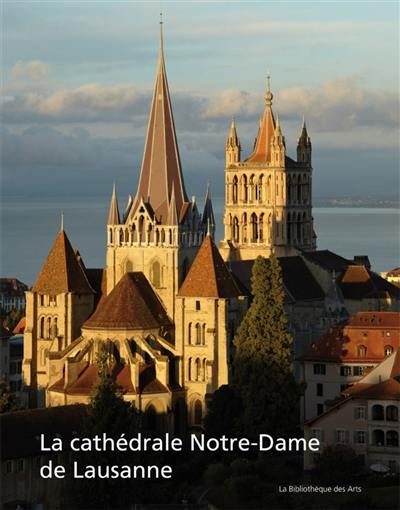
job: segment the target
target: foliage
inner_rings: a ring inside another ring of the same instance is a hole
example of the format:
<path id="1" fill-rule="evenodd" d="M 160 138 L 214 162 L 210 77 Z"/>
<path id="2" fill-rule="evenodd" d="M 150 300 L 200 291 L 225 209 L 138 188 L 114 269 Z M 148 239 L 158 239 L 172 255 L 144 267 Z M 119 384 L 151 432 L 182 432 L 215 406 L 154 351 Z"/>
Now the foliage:
<path id="1" fill-rule="evenodd" d="M 292 368 L 292 339 L 286 328 L 287 320 L 284 310 L 284 294 L 280 264 L 273 253 L 269 259 L 258 257 L 253 265 L 252 282 L 253 300 L 237 332 L 234 342 L 236 349 L 234 360 L 233 382 L 243 401 L 243 412 L 239 422 L 242 433 L 249 437 L 264 433 L 279 433 L 279 436 L 292 434 L 298 422 L 298 406 L 302 389 L 295 381 Z"/>
<path id="2" fill-rule="evenodd" d="M 1 315 L 3 319 L 3 326 L 9 330 L 11 333 L 20 320 L 24 315 L 24 310 L 23 310 L 19 308 L 15 308 L 13 309 L 7 313 L 5 313 L 2 311 Z"/>
<path id="3" fill-rule="evenodd" d="M 332 445 L 326 447 L 316 461 L 315 470 L 314 475 L 319 479 L 337 483 L 342 481 L 345 482 L 353 479 L 359 475 L 363 469 L 363 462 L 351 447 L 344 445 Z"/>
<path id="4" fill-rule="evenodd" d="M 11 391 L 9 386 L 5 380 L 1 378 L 0 383 L 0 414 L 7 413 L 5 412 L 15 411 L 19 409 L 19 407 L 16 402 L 14 394 Z"/>
<path id="5" fill-rule="evenodd" d="M 235 436 L 237 425 L 237 417 L 242 413 L 242 404 L 240 395 L 233 386 L 224 385 L 214 392 L 212 399 L 208 404 L 208 411 L 204 420 L 205 431 L 207 435 L 217 437 L 224 434 L 229 437 Z"/>

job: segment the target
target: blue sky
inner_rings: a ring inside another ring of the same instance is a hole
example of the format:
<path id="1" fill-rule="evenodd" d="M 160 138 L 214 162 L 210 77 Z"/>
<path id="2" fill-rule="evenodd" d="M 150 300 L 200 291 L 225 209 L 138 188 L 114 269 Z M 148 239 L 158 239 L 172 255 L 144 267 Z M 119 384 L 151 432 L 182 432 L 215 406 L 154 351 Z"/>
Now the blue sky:
<path id="1" fill-rule="evenodd" d="M 54 0 L 50 2 L 3 2 L 3 51 L 2 60 L 4 109 L 3 158 L 3 182 L 6 193 L 14 193 L 21 178 L 32 180 L 30 190 L 52 190 L 51 173 L 81 170 L 83 184 L 86 172 L 98 171 L 99 193 L 115 179 L 134 188 L 141 156 L 158 50 L 159 11 L 163 10 L 167 69 L 184 172 L 191 187 L 211 177 L 218 190 L 222 190 L 225 138 L 231 116 L 235 114 L 245 154 L 249 154 L 262 110 L 266 74 L 271 73 L 274 96 L 274 111 L 280 114 L 289 152 L 293 154 L 301 118 L 304 113 L 313 142 L 315 191 L 317 195 L 393 193 L 398 188 L 398 52 L 398 2 L 117 2 L 63 2 Z M 66 178 L 66 190 L 77 185 Z"/>

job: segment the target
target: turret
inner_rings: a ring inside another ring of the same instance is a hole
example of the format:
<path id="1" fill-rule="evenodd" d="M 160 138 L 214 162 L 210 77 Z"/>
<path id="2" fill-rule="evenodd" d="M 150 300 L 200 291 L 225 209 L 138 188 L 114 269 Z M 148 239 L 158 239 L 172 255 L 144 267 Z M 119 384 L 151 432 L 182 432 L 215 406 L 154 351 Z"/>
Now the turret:
<path id="1" fill-rule="evenodd" d="M 240 162 L 240 155 L 241 151 L 240 140 L 238 137 L 236 129 L 235 119 L 233 117 L 232 121 L 226 144 L 226 166 Z"/>
<path id="2" fill-rule="evenodd" d="M 210 234 L 214 239 L 215 231 L 215 218 L 212 204 L 210 187 L 208 184 L 205 199 L 204 208 L 202 218 L 202 223 L 204 234 Z"/>
<path id="3" fill-rule="evenodd" d="M 109 211 L 107 225 L 116 225 L 120 224 L 120 217 L 119 213 L 118 202 L 116 192 L 116 187 L 114 182 L 113 187 L 112 196 L 111 198 Z"/>
<path id="4" fill-rule="evenodd" d="M 286 148 L 285 143 L 285 139 L 282 133 L 280 125 L 279 117 L 277 114 L 276 124 L 273 135 L 271 141 L 271 161 L 272 165 L 279 166 L 284 166 L 285 162 L 285 154 Z"/>
<path id="5" fill-rule="evenodd" d="M 311 164 L 311 155 L 312 151 L 311 140 L 307 132 L 305 121 L 303 116 L 302 128 L 301 126 L 301 132 L 297 142 L 297 162 L 302 163 Z"/>

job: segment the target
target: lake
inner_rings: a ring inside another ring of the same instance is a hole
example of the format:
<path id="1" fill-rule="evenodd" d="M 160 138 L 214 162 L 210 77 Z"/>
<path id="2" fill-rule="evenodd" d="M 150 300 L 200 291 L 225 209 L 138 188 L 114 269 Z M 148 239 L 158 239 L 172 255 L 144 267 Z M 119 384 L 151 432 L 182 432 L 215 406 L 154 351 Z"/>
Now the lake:
<path id="1" fill-rule="evenodd" d="M 42 201 L 23 198 L 4 198 L 1 211 L 1 276 L 13 276 L 30 285 L 34 282 L 59 229 L 61 210 L 65 216 L 65 229 L 73 246 L 79 248 L 84 261 L 87 267 L 103 267 L 105 263 L 105 230 L 109 201 L 109 197 L 100 197 L 43 199 Z M 355 255 L 369 255 L 374 271 L 386 271 L 400 265 L 399 226 L 399 209 L 357 208 L 313 208 L 318 249 L 329 249 L 347 258 L 351 258 Z M 215 197 L 213 201 L 217 222 L 217 239 L 221 239 L 222 231 L 223 198 Z"/>

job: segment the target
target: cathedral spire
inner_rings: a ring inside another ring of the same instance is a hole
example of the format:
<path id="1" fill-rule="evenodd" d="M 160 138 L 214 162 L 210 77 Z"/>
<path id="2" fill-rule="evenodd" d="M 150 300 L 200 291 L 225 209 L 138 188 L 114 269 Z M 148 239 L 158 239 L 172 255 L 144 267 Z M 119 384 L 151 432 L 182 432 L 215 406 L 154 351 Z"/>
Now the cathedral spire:
<path id="1" fill-rule="evenodd" d="M 311 155 L 312 151 L 311 140 L 308 134 L 304 117 L 304 114 L 303 116 L 301 130 L 300 135 L 297 141 L 297 161 L 303 163 L 311 163 Z"/>
<path id="2" fill-rule="evenodd" d="M 214 238 L 215 228 L 215 218 L 212 203 L 210 186 L 208 182 L 207 189 L 205 199 L 204 208 L 202 217 L 203 231 Z"/>
<path id="3" fill-rule="evenodd" d="M 172 183 L 172 189 L 170 201 L 169 206 L 167 222 L 165 222 L 169 225 L 178 225 L 178 215 L 176 205 L 175 192 L 174 183 Z"/>
<path id="4" fill-rule="evenodd" d="M 266 91 L 264 96 L 265 104 L 264 113 L 260 123 L 258 135 L 255 144 L 253 152 L 246 161 L 247 162 L 267 163 L 271 161 L 271 154 L 270 152 L 271 142 L 275 129 L 275 122 L 272 110 L 272 103 L 273 95 L 270 86 L 270 76 L 267 77 Z"/>
<path id="5" fill-rule="evenodd" d="M 120 218 L 116 190 L 116 186 L 114 181 L 113 187 L 112 196 L 111 198 L 109 211 L 107 225 L 116 225 L 120 224 Z"/>
<path id="6" fill-rule="evenodd" d="M 164 58 L 163 24 L 161 19 L 160 24 L 160 46 L 156 77 L 150 113 L 144 152 L 135 203 L 131 210 L 130 216 L 134 213 L 141 199 L 150 205 L 158 221 L 163 223 L 167 220 L 169 209 L 169 199 L 174 184 L 176 205 L 179 214 L 184 203 L 188 202 L 182 174 L 171 103 L 166 73 Z"/>

